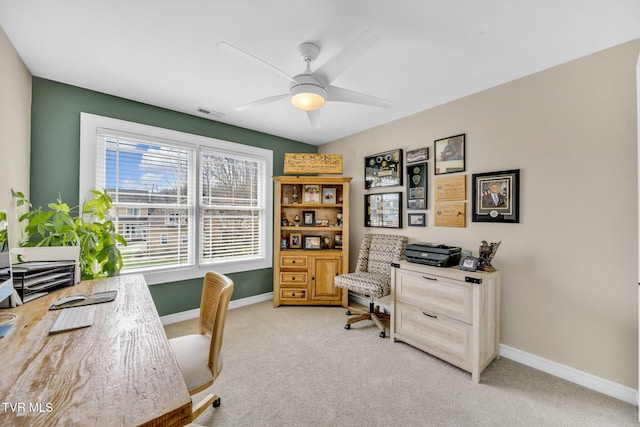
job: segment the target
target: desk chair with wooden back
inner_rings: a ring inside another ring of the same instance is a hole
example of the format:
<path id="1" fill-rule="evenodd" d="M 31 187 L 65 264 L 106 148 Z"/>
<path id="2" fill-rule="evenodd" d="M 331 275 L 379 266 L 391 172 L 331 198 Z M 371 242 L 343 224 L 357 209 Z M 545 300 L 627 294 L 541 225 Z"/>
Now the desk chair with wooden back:
<path id="1" fill-rule="evenodd" d="M 234 288 L 234 282 L 226 276 L 215 272 L 208 272 L 205 276 L 202 290 L 199 322 L 200 328 L 200 334 L 177 337 L 169 340 L 173 350 L 190 395 L 198 393 L 206 389 L 212 385 L 222 369 L 222 356 L 221 351 L 224 329 L 228 307 Z M 220 406 L 220 398 L 214 394 L 208 394 L 203 400 L 192 408 L 192 421 L 196 418 L 211 404 L 215 407 Z"/>
<path id="2" fill-rule="evenodd" d="M 385 338 L 385 326 L 380 319 L 389 319 L 389 315 L 379 310 L 379 306 L 375 306 L 373 298 L 380 298 L 389 295 L 391 291 L 391 263 L 401 259 L 404 255 L 408 237 L 386 234 L 366 234 L 361 244 L 355 272 L 337 276 L 333 279 L 336 286 L 358 294 L 362 294 L 370 298 L 368 311 L 357 308 L 348 307 L 347 315 L 358 314 L 348 319 L 344 329 L 350 329 L 351 324 L 364 320 L 372 320 L 380 330 L 380 337 Z"/>

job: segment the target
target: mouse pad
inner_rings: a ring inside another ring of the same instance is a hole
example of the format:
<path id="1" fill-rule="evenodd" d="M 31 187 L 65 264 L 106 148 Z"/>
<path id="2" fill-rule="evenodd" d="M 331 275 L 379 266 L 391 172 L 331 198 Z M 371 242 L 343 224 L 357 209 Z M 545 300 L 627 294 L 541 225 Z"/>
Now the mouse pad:
<path id="1" fill-rule="evenodd" d="M 82 306 L 95 304 L 109 302 L 115 299 L 117 294 L 117 290 L 111 290 L 113 291 L 108 291 L 96 293 L 88 295 L 81 295 L 86 298 L 83 300 L 75 301 L 57 306 L 53 305 L 49 307 L 49 310 L 57 310 L 66 308 Z"/>

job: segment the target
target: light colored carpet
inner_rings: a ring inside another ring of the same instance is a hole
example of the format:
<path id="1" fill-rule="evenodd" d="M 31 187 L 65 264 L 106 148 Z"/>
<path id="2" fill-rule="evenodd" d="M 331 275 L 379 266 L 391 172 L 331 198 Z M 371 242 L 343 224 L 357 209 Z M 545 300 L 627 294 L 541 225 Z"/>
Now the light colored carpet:
<path id="1" fill-rule="evenodd" d="M 377 328 L 367 321 L 354 324 L 351 330 L 344 330 L 345 309 L 338 307 L 299 307 L 283 306 L 273 309 L 271 301 L 229 310 L 223 344 L 224 368 L 212 389 L 221 399 L 221 407 L 208 409 L 195 421 L 202 426 L 516 426 L 636 426 L 638 416 L 637 407 L 503 358 L 496 360 L 482 373 L 479 384 L 472 383 L 470 374 L 403 343 L 391 343 L 389 338 L 379 339 Z M 197 321 L 193 320 L 166 326 L 168 337 L 197 332 Z"/>

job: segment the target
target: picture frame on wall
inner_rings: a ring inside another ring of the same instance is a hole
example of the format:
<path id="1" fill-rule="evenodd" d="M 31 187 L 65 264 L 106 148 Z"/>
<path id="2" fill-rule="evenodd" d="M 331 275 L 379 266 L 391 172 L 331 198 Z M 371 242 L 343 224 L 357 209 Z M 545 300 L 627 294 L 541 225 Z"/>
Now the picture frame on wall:
<path id="1" fill-rule="evenodd" d="M 364 196 L 365 202 L 365 218 L 364 227 L 394 228 L 402 228 L 402 192 L 393 192 L 391 193 L 385 193 L 369 194 Z"/>
<path id="2" fill-rule="evenodd" d="M 519 180 L 520 170 L 511 170 L 473 174 L 472 177 L 472 222 L 486 222 L 519 223 L 519 200 L 520 196 L 519 185 Z"/>
<path id="3" fill-rule="evenodd" d="M 429 147 L 425 147 L 419 149 L 407 151 L 406 160 L 407 164 L 429 160 Z"/>
<path id="4" fill-rule="evenodd" d="M 365 189 L 391 186 L 402 185 L 403 170 L 402 166 L 403 152 L 401 148 L 365 157 Z"/>
<path id="5" fill-rule="evenodd" d="M 435 165 L 434 174 L 436 175 L 459 172 L 465 171 L 465 147 L 466 134 L 462 134 L 453 136 L 436 140 L 434 143 L 434 151 Z"/>
<path id="6" fill-rule="evenodd" d="M 406 187 L 407 209 L 427 209 L 428 183 L 428 166 L 427 162 L 422 162 L 409 165 L 406 167 L 407 179 Z"/>
<path id="7" fill-rule="evenodd" d="M 426 225 L 426 217 L 425 213 L 408 213 L 408 226 L 421 227 L 425 227 Z"/>

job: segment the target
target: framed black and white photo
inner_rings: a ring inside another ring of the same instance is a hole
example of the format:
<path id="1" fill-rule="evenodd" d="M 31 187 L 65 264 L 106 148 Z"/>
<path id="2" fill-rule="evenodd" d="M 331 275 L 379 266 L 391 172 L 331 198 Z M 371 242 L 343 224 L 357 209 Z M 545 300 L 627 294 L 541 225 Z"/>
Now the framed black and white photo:
<path id="1" fill-rule="evenodd" d="M 426 225 L 426 217 L 425 213 L 408 213 L 408 226 L 421 227 L 425 227 Z"/>
<path id="2" fill-rule="evenodd" d="M 425 162 L 408 165 L 407 168 L 407 181 L 406 185 L 407 203 L 407 209 L 427 209 L 427 195 L 428 190 L 427 183 L 427 163 Z"/>
<path id="3" fill-rule="evenodd" d="M 309 210 L 305 210 L 301 213 L 303 214 L 303 218 L 302 225 L 305 226 L 314 226 L 316 225 L 315 216 L 315 211 Z"/>
<path id="4" fill-rule="evenodd" d="M 472 176 L 472 222 L 496 222 L 519 223 L 519 169 L 503 171 L 474 174 Z"/>
<path id="5" fill-rule="evenodd" d="M 389 186 L 402 185 L 402 178 L 403 174 L 402 163 L 403 153 L 402 149 L 397 149 L 365 157 L 365 189 Z"/>
<path id="6" fill-rule="evenodd" d="M 465 134 L 462 134 L 444 138 L 435 141 L 434 146 L 435 167 L 434 174 L 436 175 L 459 172 L 465 171 Z"/>

